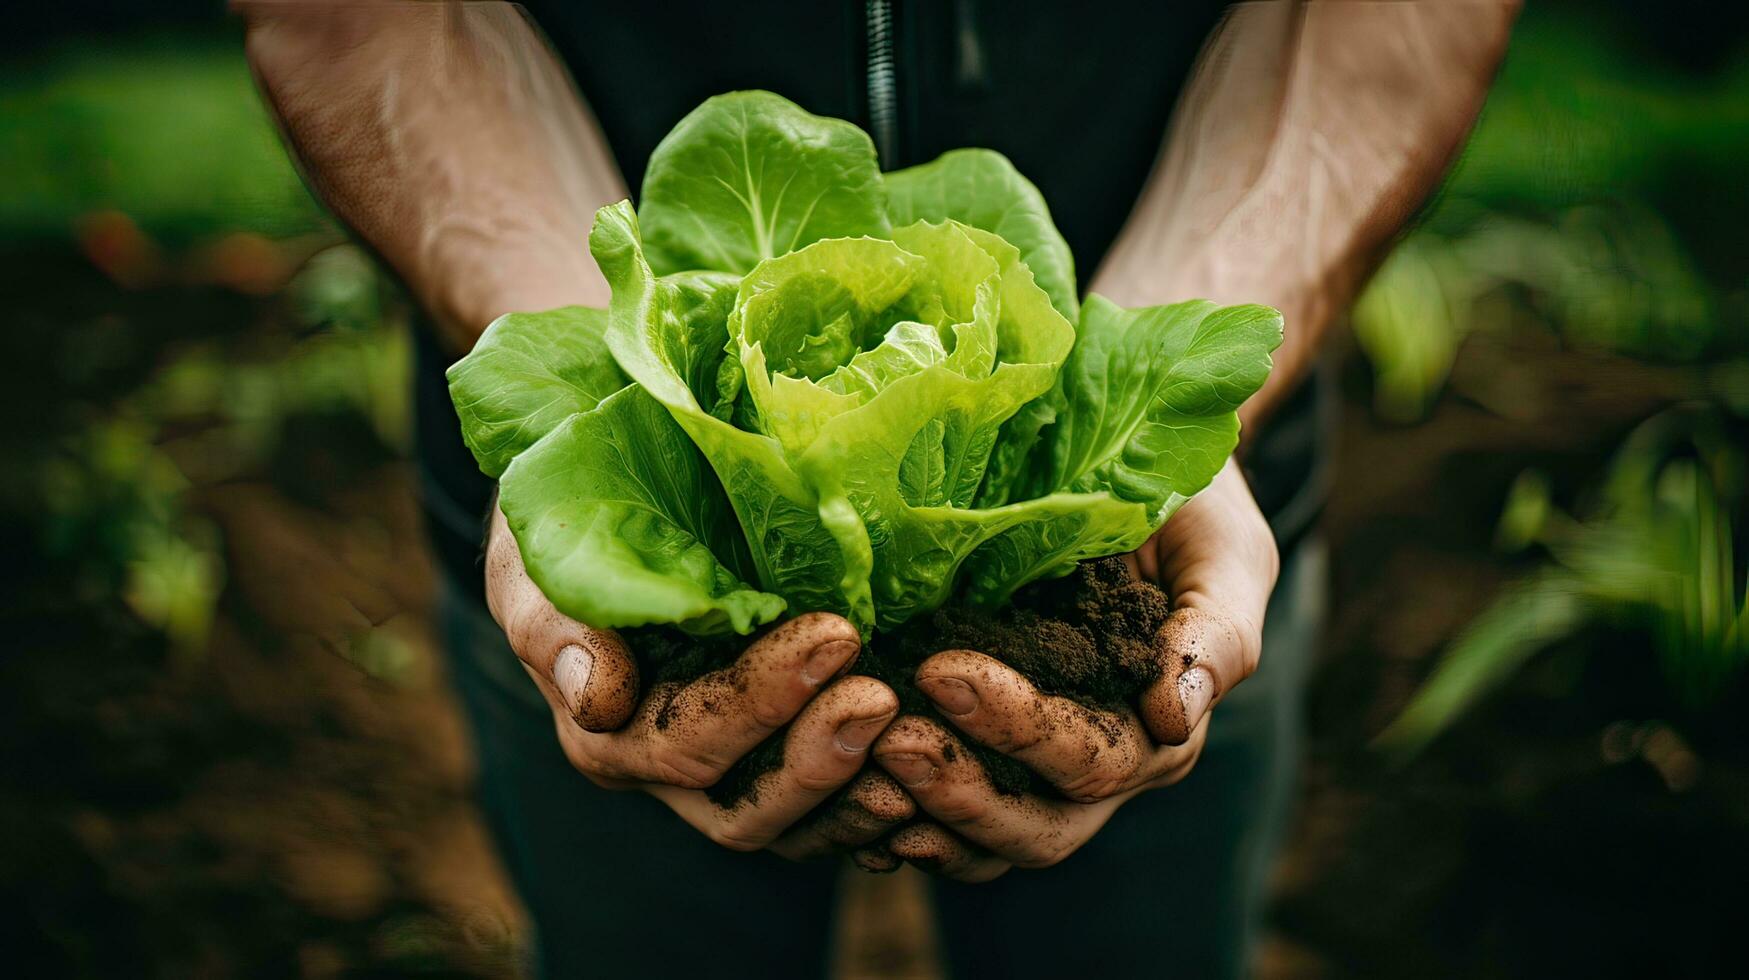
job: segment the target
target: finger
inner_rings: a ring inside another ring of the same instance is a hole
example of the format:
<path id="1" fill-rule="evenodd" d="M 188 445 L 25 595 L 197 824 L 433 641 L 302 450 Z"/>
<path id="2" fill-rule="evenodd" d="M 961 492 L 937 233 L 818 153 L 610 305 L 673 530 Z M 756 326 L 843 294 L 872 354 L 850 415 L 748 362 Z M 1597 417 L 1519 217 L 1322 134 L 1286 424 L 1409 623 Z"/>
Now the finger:
<path id="1" fill-rule="evenodd" d="M 528 670 L 555 713 L 571 719 L 588 732 L 612 731 L 623 725 L 636 708 L 639 689 L 637 666 L 619 637 L 610 631 L 597 631 L 559 612 L 525 573 L 514 537 L 509 531 L 501 511 L 495 511 L 488 541 L 486 583 L 488 604 L 513 650 Z"/>
<path id="2" fill-rule="evenodd" d="M 957 738 L 933 721 L 908 715 L 895 722 L 875 745 L 875 760 L 904 786 L 920 808 L 957 836 L 1016 865 L 1035 868 L 1054 864 L 1075 850 L 1094 833 L 1126 795 L 1088 804 L 1049 800 L 1030 794 L 1005 795 L 996 789 L 980 763 Z"/>
<path id="3" fill-rule="evenodd" d="M 870 746 L 898 713 L 898 698 L 887 686 L 869 677 L 851 676 L 836 682 L 804 708 L 786 734 L 782 765 L 758 777 L 745 797 L 726 807 L 708 804 L 708 813 L 697 814 L 711 838 L 730 849 L 747 851 L 763 849 L 853 779 L 864 764 Z"/>
<path id="4" fill-rule="evenodd" d="M 915 802 L 890 775 L 877 769 L 865 768 L 846 790 L 845 801 L 865 812 L 875 820 L 885 824 L 898 824 L 912 818 L 916 812 Z"/>
<path id="5" fill-rule="evenodd" d="M 771 850 L 787 858 L 800 859 L 840 851 L 854 851 L 883 837 L 915 814 L 915 803 L 889 775 L 879 770 L 864 768 L 853 780 L 817 811 L 786 832 L 771 846 Z"/>
<path id="6" fill-rule="evenodd" d="M 972 845 L 950 833 L 938 824 L 925 822 L 901 828 L 887 843 L 887 851 L 891 856 L 907 861 L 922 870 L 968 883 L 979 883 L 991 880 L 1005 873 L 1012 865 L 998 857 Z"/>
<path id="7" fill-rule="evenodd" d="M 1058 788 L 1068 799 L 1086 802 L 1104 798 L 1154 778 L 1168 760 L 1162 759 L 1136 715 L 1095 709 L 1063 697 L 1042 694 L 1032 683 L 1010 667 L 986 655 L 969 651 L 947 651 L 928 658 L 917 670 L 917 684 L 959 731 L 974 740 L 1021 762 Z"/>
<path id="8" fill-rule="evenodd" d="M 1149 732 L 1162 745 L 1184 745 L 1214 704 L 1256 669 L 1262 639 L 1256 627 L 1237 624 L 1221 612 L 1190 606 L 1175 610 L 1161 630 L 1158 641 L 1163 668 L 1161 675 L 1143 694 L 1137 708 Z"/>
<path id="9" fill-rule="evenodd" d="M 860 635 L 846 619 L 826 613 L 808 613 L 785 622 L 755 641 L 732 665 L 684 684 L 653 691 L 630 726 L 609 736 L 610 744 L 602 746 L 602 765 L 618 770 L 613 774 L 699 789 L 714 783 L 734 763 L 778 729 L 791 722 L 825 684 L 850 667 L 860 648 Z"/>
<path id="10" fill-rule="evenodd" d="M 860 869 L 868 873 L 883 874 L 895 871 L 904 863 L 883 844 L 875 844 L 855 850 L 852 854 L 852 861 Z"/>

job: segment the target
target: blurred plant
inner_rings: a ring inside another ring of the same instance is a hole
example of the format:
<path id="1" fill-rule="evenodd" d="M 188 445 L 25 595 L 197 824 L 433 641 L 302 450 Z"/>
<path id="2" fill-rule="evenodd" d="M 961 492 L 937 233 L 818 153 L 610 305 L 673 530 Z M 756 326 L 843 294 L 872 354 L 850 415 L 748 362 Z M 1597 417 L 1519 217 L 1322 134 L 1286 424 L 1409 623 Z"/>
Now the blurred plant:
<path id="1" fill-rule="evenodd" d="M 1553 560 L 1512 586 L 1461 633 L 1443 655 L 1435 671 L 1375 744 L 1398 759 L 1414 755 L 1486 692 L 1511 676 L 1535 653 L 1597 621 L 1645 632 L 1659 655 L 1664 676 L 1682 705 L 1694 709 L 1711 703 L 1749 658 L 1749 613 L 1733 554 L 1732 513 L 1743 497 L 1744 454 L 1715 412 L 1673 408 L 1636 427 L 1620 448 L 1595 501 L 1583 518 L 1573 518 L 1552 505 L 1546 477 L 1529 470 L 1511 487 L 1497 538 L 1505 549 L 1543 546 Z"/>
<path id="2" fill-rule="evenodd" d="M 204 37 L 169 35 L 78 41 L 32 54 L 0 70 L 0 238 L 27 274 L 88 261 L 128 295 L 111 310 L 75 314 L 101 326 L 101 336 L 74 345 L 66 376 L 108 356 L 107 373 L 126 380 L 126 391 L 95 384 L 84 392 L 54 388 L 52 435 L 10 458 L 4 496 L 10 508 L 16 483 L 29 488 L 17 509 L 34 523 L 47 558 L 73 573 L 80 603 L 119 600 L 142 622 L 164 634 L 174 657 L 186 661 L 203 651 L 227 574 L 221 530 L 200 508 L 203 487 L 270 474 L 288 430 L 287 423 L 310 415 L 362 419 L 387 451 L 404 454 L 410 436 L 406 387 L 411 351 L 382 280 L 366 253 L 348 245 L 316 250 L 337 236 L 297 176 L 254 89 L 240 44 L 228 32 Z M 378 675 L 398 672 L 407 658 L 388 635 L 363 637 L 343 650 Z M 63 320 L 56 284 L 32 283 L 45 323 Z M 114 370 L 121 359 L 149 357 L 157 362 L 124 372 Z M 260 321 L 249 331 L 234 330 L 239 310 Z"/>
<path id="3" fill-rule="evenodd" d="M 218 529 L 194 507 L 190 491 L 259 471 L 278 448 L 285 423 L 294 416 L 343 413 L 364 418 L 383 445 L 400 454 L 407 450 L 410 423 L 405 389 L 411 354 L 405 331 L 384 320 L 383 286 L 368 260 L 354 246 L 338 246 L 313 258 L 289 286 L 300 325 L 314 333 L 281 339 L 243 360 L 228 344 L 210 340 L 181 351 L 137 389 L 102 410 L 40 465 L 36 480 L 44 505 L 40 529 L 49 556 L 80 562 L 87 587 L 116 590 L 141 621 L 163 631 L 176 657 L 186 660 L 202 651 L 226 575 Z M 386 649 L 372 649 L 372 669 L 390 670 L 394 656 Z"/>
<path id="4" fill-rule="evenodd" d="M 123 597 L 138 617 L 162 630 L 174 655 L 184 659 L 194 657 L 204 650 L 213 620 L 214 607 L 222 585 L 224 571 L 211 525 L 203 521 L 183 521 L 184 529 L 142 523 L 136 526 Z"/>
<path id="5" fill-rule="evenodd" d="M 1412 236 L 1390 255 L 1353 308 L 1353 333 L 1375 372 L 1375 411 L 1389 420 L 1407 422 L 1423 416 L 1446 381 L 1462 340 L 1472 332 L 1512 326 L 1522 313 L 1553 330 L 1575 348 L 1617 353 L 1647 360 L 1688 362 L 1717 351 L 1727 339 L 1712 287 L 1698 273 L 1666 223 L 1654 213 L 1628 204 L 1574 207 L 1553 222 L 1491 214 L 1452 239 L 1427 231 Z"/>
<path id="6" fill-rule="evenodd" d="M 1375 370 L 1375 410 L 1395 422 L 1423 417 L 1444 384 L 1460 345 L 1471 332 L 1540 324 L 1576 347 L 1653 360 L 1687 362 L 1721 353 L 1741 354 L 1748 338 L 1733 320 L 1745 300 L 1728 262 L 1711 261 L 1719 282 L 1709 281 L 1692 256 L 1719 251 L 1684 239 L 1667 217 L 1704 198 L 1725 209 L 1744 196 L 1741 168 L 1749 156 L 1749 62 L 1702 79 L 1648 63 L 1600 25 L 1557 10 L 1532 7 L 1522 18 L 1503 69 L 1464 154 L 1437 203 L 1385 263 L 1355 306 L 1353 324 L 1358 343 Z M 1716 234 L 1717 221 L 1705 212 L 1699 235 Z"/>
<path id="7" fill-rule="evenodd" d="M 1350 323 L 1358 345 L 1374 368 L 1374 411 L 1392 421 L 1411 421 L 1421 417 L 1444 385 L 1455 360 L 1459 344 L 1471 328 L 1470 313 L 1473 299 L 1472 272 L 1463 266 L 1453 246 L 1430 233 L 1409 238 L 1391 253 L 1353 307 Z"/>
<path id="8" fill-rule="evenodd" d="M 232 38 L 145 37 L 101 43 L 86 41 L 16 62 L 0 73 L 0 233 L 10 240 L 65 237 L 72 217 L 106 209 L 127 214 L 149 234 L 179 247 L 212 230 L 255 232 L 281 239 L 321 228 L 326 221 L 298 179 L 255 92 L 240 45 Z"/>

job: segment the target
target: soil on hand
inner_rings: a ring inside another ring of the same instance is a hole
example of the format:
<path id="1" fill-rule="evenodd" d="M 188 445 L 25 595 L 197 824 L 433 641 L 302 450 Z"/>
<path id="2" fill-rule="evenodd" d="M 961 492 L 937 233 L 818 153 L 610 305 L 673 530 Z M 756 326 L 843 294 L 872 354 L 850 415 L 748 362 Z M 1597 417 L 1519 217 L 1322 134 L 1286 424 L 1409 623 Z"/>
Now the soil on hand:
<path id="1" fill-rule="evenodd" d="M 942 718 L 913 681 L 918 665 L 945 650 L 968 650 L 987 654 L 1012 666 L 1045 694 L 1069 698 L 1088 710 L 1091 718 L 1108 723 L 1113 741 L 1121 735 L 1106 713 L 1126 711 L 1161 672 L 1155 640 L 1171 609 L 1168 597 L 1154 585 L 1138 580 L 1120 557 L 1085 562 L 1069 576 L 1036 583 L 1016 593 L 1010 606 L 991 609 L 952 604 L 890 633 L 879 633 L 857 659 L 852 672 L 872 676 L 888 684 L 900 698 L 902 713 Z M 738 636 L 700 640 L 669 629 L 634 630 L 627 638 L 653 688 L 678 685 L 731 664 L 749 642 Z M 781 764 L 786 730 L 777 732 L 743 758 L 707 792 L 721 806 L 757 799 L 759 777 Z M 1053 792 L 1019 762 L 966 740 L 1000 792 Z"/>

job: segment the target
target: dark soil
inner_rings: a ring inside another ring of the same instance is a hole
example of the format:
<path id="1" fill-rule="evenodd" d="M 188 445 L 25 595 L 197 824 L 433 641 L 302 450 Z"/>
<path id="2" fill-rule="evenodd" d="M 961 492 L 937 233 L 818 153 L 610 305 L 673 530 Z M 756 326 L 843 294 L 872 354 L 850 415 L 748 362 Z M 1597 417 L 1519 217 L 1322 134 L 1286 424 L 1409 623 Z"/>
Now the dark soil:
<path id="1" fill-rule="evenodd" d="M 1169 598 L 1154 585 L 1137 580 L 1124 560 L 1114 557 L 1085 562 L 1071 575 L 1034 584 L 1016 593 L 1011 606 L 996 610 L 953 604 L 890 633 L 877 633 L 851 670 L 888 683 L 900 699 L 902 712 L 946 720 L 914 684 L 915 670 L 927 658 L 945 650 L 975 650 L 1008 663 L 1046 694 L 1068 697 L 1095 711 L 1124 711 L 1161 672 L 1154 642 L 1170 611 Z M 728 637 L 702 641 L 668 629 L 651 629 L 628 638 L 652 684 L 683 683 L 730 664 L 747 645 L 744 637 Z M 779 731 L 745 756 L 707 792 L 723 807 L 756 798 L 758 778 L 781 764 L 786 730 Z M 968 741 L 1000 793 L 1055 792 L 1021 763 Z"/>

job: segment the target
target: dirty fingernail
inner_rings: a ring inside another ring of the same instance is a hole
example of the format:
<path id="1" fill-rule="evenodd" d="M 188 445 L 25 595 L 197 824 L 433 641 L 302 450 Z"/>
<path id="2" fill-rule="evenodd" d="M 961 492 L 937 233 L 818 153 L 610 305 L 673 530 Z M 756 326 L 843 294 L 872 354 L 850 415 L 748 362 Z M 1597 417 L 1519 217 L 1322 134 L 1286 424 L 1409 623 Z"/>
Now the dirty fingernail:
<path id="1" fill-rule="evenodd" d="M 593 666 L 593 656 L 580 646 L 573 644 L 563 647 L 555 661 L 553 673 L 554 681 L 569 710 L 574 717 L 580 715 L 584 705 L 584 693 L 591 675 Z"/>
<path id="2" fill-rule="evenodd" d="M 830 679 L 842 668 L 857 651 L 858 643 L 846 640 L 835 640 L 823 644 L 816 648 L 804 665 L 801 672 L 803 680 L 811 686 L 818 686 Z"/>
<path id="3" fill-rule="evenodd" d="M 1197 726 L 1212 700 L 1213 690 L 1212 679 L 1206 669 L 1196 668 L 1182 675 L 1177 682 L 1179 694 L 1184 711 L 1186 732 L 1193 731 Z"/>
<path id="4" fill-rule="evenodd" d="M 889 713 L 869 718 L 854 719 L 845 723 L 838 729 L 836 739 L 840 748 L 846 752 L 859 753 L 867 749 L 885 729 L 893 716 Z"/>
<path id="5" fill-rule="evenodd" d="M 896 753 L 881 757 L 880 764 L 905 785 L 915 787 L 927 784 L 935 775 L 936 769 L 932 762 L 923 755 L 911 753 Z"/>
<path id="6" fill-rule="evenodd" d="M 964 715 L 970 713 L 977 708 L 979 701 L 976 691 L 967 683 L 959 678 L 949 677 L 930 677 L 918 681 L 918 686 L 945 712 L 952 715 Z"/>

